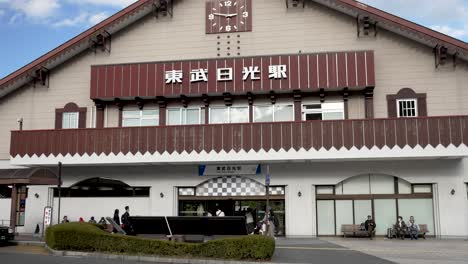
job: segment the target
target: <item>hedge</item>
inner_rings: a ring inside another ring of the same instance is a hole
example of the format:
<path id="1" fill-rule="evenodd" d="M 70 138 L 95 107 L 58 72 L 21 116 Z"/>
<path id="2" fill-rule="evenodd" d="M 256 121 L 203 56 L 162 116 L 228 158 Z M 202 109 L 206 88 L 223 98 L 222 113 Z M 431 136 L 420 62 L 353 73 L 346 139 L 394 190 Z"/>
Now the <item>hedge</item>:
<path id="1" fill-rule="evenodd" d="M 104 231 L 96 225 L 85 223 L 67 223 L 49 227 L 46 232 L 46 244 L 51 248 L 57 250 L 63 250 L 112 253 L 139 255 L 151 255 L 171 257 L 186 257 L 243 260 L 270 260 L 275 250 L 275 240 L 269 237 L 253 235 L 215 240 L 209 241 L 205 243 L 196 244 L 175 242 L 159 240 L 154 240 L 116 234 L 110 234 Z"/>

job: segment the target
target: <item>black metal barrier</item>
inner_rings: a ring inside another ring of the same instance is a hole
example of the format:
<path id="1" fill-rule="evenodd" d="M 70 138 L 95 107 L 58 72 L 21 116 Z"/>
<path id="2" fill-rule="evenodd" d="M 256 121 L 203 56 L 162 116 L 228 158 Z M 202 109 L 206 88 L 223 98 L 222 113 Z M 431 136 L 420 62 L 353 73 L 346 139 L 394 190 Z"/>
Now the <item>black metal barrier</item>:
<path id="1" fill-rule="evenodd" d="M 134 233 L 137 235 L 145 234 L 146 235 L 192 235 L 215 236 L 228 236 L 247 235 L 245 217 L 241 216 L 213 217 L 203 217 L 189 216 L 185 217 L 181 216 L 171 217 L 167 217 L 167 223 L 165 217 L 145 217 L 136 216 L 130 217 L 130 221 L 133 227 Z"/>

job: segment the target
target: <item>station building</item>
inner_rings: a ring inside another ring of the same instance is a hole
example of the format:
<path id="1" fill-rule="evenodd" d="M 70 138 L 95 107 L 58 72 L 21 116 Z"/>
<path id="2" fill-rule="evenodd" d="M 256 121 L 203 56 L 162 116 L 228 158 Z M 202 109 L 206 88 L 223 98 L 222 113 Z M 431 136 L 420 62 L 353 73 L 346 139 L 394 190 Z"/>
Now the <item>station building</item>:
<path id="1" fill-rule="evenodd" d="M 342 224 L 360 224 L 371 214 L 377 222 L 377 235 L 385 235 L 400 214 L 405 220 L 414 215 L 417 223 L 428 225 L 429 235 L 445 238 L 468 237 L 468 44 L 367 5 L 351 0 L 172 0 L 140 0 L 4 78 L 0 82 L 0 221 L 15 228 L 18 233 L 33 233 L 38 225 L 43 228 L 44 208 L 52 207 L 52 224 L 65 215 L 70 219 L 111 216 L 114 210 L 130 206 L 132 215 L 152 216 L 203 215 L 219 206 L 228 215 L 238 215 L 248 208 L 253 209 L 257 220 L 264 216 L 268 181 L 269 203 L 280 221 L 278 235 L 294 237 L 340 236 Z M 57 183 L 59 173 L 62 178 L 60 214 Z"/>

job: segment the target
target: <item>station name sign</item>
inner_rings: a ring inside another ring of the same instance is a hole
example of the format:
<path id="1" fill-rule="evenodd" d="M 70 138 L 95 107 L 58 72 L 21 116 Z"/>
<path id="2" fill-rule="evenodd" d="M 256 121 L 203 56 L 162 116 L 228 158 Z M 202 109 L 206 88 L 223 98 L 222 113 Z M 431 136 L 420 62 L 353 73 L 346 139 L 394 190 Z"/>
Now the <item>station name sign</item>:
<path id="1" fill-rule="evenodd" d="M 344 88 L 359 90 L 368 87 L 375 87 L 374 56 L 373 51 L 355 51 L 351 52 L 340 52 L 305 54 L 281 55 L 192 60 L 108 65 L 91 66 L 91 99 L 105 99 L 166 96 L 171 97 L 208 94 L 209 95 L 228 93 L 244 94 L 248 92 L 257 93 L 263 93 L 271 91 L 292 91 L 296 90 L 309 91 L 317 91 L 321 89 L 338 91 Z"/>
<path id="2" fill-rule="evenodd" d="M 199 176 L 212 176 L 233 175 L 256 175 L 261 174 L 261 165 L 257 164 L 258 165 L 199 165 Z"/>

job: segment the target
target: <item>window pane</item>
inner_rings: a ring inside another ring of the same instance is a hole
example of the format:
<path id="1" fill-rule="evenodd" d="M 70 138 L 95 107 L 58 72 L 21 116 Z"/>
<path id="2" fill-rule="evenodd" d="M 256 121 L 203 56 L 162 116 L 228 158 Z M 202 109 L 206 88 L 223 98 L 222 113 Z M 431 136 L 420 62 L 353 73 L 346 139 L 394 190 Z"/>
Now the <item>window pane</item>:
<path id="1" fill-rule="evenodd" d="M 233 123 L 245 123 L 249 122 L 249 108 L 247 107 L 231 107 L 230 112 L 230 122 Z"/>
<path id="2" fill-rule="evenodd" d="M 200 110 L 198 109 L 183 109 L 185 113 L 184 116 L 184 124 L 190 125 L 193 124 L 199 124 L 200 122 Z"/>
<path id="3" fill-rule="evenodd" d="M 318 235 L 335 235 L 335 224 L 334 201 L 330 200 L 321 200 L 317 201 L 317 217 Z"/>
<path id="4" fill-rule="evenodd" d="M 125 127 L 136 127 L 140 126 L 140 120 L 138 119 L 123 119 L 122 122 L 122 126 Z"/>
<path id="5" fill-rule="evenodd" d="M 168 109 L 167 124 L 170 125 L 179 125 L 181 124 L 180 115 L 180 109 Z"/>
<path id="6" fill-rule="evenodd" d="M 142 116 L 145 117 L 155 117 L 159 116 L 159 110 L 155 109 L 151 110 L 143 110 L 142 112 Z"/>
<path id="7" fill-rule="evenodd" d="M 355 224 L 359 224 L 364 223 L 367 219 L 368 215 L 372 215 L 372 205 L 371 200 L 355 200 L 354 203 L 354 208 Z"/>
<path id="8" fill-rule="evenodd" d="M 341 235 L 341 226 L 345 224 L 353 224 L 353 201 L 351 200 L 337 200 L 335 201 L 336 205 L 336 233 L 337 235 Z"/>
<path id="9" fill-rule="evenodd" d="M 427 224 L 428 229 L 430 233 L 434 234 L 434 224 L 433 207 L 433 203 L 432 199 L 398 199 L 399 213 L 403 218 L 405 222 L 408 222 L 410 216 L 414 216 L 415 222 L 417 224 Z"/>
<path id="10" fill-rule="evenodd" d="M 324 112 L 323 115 L 323 120 L 340 120 L 344 119 L 344 115 L 343 112 Z"/>
<path id="11" fill-rule="evenodd" d="M 334 194 L 334 186 L 317 186 L 316 189 L 316 194 Z"/>
<path id="12" fill-rule="evenodd" d="M 340 102 L 336 103 L 323 103 L 321 107 L 324 110 L 340 110 L 342 113 L 344 109 L 344 103 Z"/>
<path id="13" fill-rule="evenodd" d="M 432 191 L 432 186 L 430 185 L 413 185 L 414 194 L 415 193 L 431 193 Z"/>
<path id="14" fill-rule="evenodd" d="M 79 113 L 77 112 L 71 112 L 67 113 L 63 113 L 62 122 L 62 128 L 66 129 L 77 128 L 78 128 L 78 119 Z"/>
<path id="15" fill-rule="evenodd" d="M 141 126 L 155 126 L 159 125 L 159 118 L 154 118 L 152 119 L 142 119 L 141 122 Z"/>
<path id="16" fill-rule="evenodd" d="M 140 118 L 140 111 L 138 110 L 134 110 L 130 111 L 123 111 L 123 115 L 122 113 L 123 119 L 130 118 Z"/>
<path id="17" fill-rule="evenodd" d="M 218 107 L 214 108 L 211 108 L 210 111 L 210 123 L 213 124 L 228 123 L 228 108 L 226 107 Z"/>
<path id="18" fill-rule="evenodd" d="M 273 107 L 271 106 L 254 106 L 254 122 L 272 122 L 273 120 Z"/>
<path id="19" fill-rule="evenodd" d="M 376 235 L 386 235 L 388 228 L 392 228 L 395 222 L 397 217 L 396 212 L 396 199 L 374 199 L 374 208 L 375 216 L 374 216 L 376 223 Z"/>
<path id="20" fill-rule="evenodd" d="M 275 121 L 293 121 L 294 119 L 293 105 L 275 105 L 275 115 L 274 117 Z"/>
<path id="21" fill-rule="evenodd" d="M 309 110 L 316 109 L 320 110 L 321 109 L 321 105 L 319 104 L 315 104 L 311 105 L 304 105 L 303 108 L 305 110 Z"/>
<path id="22" fill-rule="evenodd" d="M 314 120 L 322 120 L 322 114 L 320 113 L 306 113 L 305 116 L 305 120 L 309 121 Z"/>

